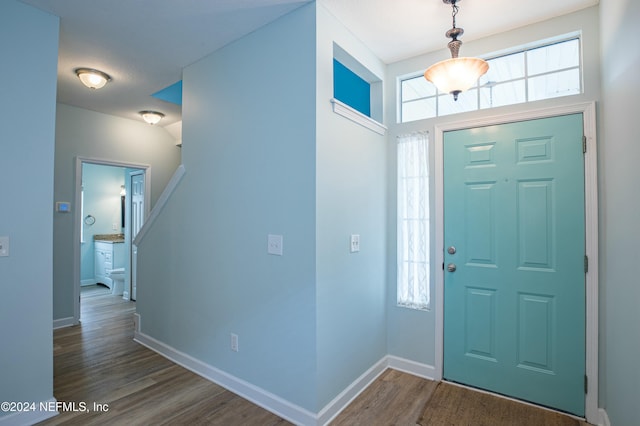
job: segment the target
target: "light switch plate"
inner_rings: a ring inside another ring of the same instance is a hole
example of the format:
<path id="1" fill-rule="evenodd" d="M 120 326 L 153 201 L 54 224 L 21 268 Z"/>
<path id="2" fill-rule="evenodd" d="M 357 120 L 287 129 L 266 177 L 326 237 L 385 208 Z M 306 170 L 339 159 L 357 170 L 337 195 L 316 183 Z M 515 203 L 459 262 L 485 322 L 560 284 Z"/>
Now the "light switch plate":
<path id="1" fill-rule="evenodd" d="M 283 256 L 283 235 L 278 235 L 268 234 L 268 245 L 267 250 L 268 254 Z"/>
<path id="2" fill-rule="evenodd" d="M 0 236 L 0 257 L 5 257 L 9 256 L 9 237 L 7 236 Z"/>
<path id="3" fill-rule="evenodd" d="M 359 252 L 360 250 L 360 235 L 358 234 L 352 234 L 350 237 L 350 252 L 352 253 Z"/>

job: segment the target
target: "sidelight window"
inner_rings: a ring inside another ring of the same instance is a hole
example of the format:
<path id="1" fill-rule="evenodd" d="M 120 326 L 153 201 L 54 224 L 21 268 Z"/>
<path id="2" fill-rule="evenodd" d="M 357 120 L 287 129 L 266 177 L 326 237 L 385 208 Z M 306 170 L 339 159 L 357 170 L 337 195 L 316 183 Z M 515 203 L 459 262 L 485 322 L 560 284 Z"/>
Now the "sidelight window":
<path id="1" fill-rule="evenodd" d="M 429 231 L 429 189 L 428 166 L 428 135 L 426 131 L 398 137 L 397 144 L 397 244 L 397 305 L 415 309 L 428 309 L 430 301 L 430 272 L 429 263 L 430 255 L 429 246 L 430 242 Z"/>

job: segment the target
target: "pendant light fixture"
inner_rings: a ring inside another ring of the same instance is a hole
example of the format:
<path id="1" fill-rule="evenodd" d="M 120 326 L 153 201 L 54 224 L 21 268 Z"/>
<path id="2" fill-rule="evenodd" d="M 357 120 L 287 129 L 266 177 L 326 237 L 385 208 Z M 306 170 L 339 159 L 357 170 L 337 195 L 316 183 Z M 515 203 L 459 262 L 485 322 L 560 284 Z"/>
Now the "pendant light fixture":
<path id="1" fill-rule="evenodd" d="M 75 70 L 76 75 L 85 86 L 91 89 L 99 89 L 105 86 L 111 79 L 109 75 L 103 72 L 94 69 L 86 68 L 79 68 Z"/>
<path id="2" fill-rule="evenodd" d="M 465 31 L 461 28 L 456 27 L 456 16 L 458 12 L 458 8 L 457 4 L 462 0 L 441 0 L 446 4 L 450 4 L 452 8 L 453 27 L 446 32 L 445 36 L 452 39 L 448 44 L 451 54 L 451 59 L 441 61 L 431 66 L 425 71 L 424 76 L 427 80 L 431 82 L 442 92 L 449 93 L 453 95 L 456 102 L 460 93 L 467 90 L 472 87 L 481 76 L 486 73 L 489 68 L 488 63 L 480 58 L 466 57 L 458 57 L 460 47 L 463 42 L 457 39 L 462 36 Z"/>
<path id="3" fill-rule="evenodd" d="M 157 124 L 164 116 L 164 114 L 156 111 L 152 111 L 146 110 L 144 111 L 140 111 L 139 114 L 143 117 L 144 121 L 151 125 Z"/>

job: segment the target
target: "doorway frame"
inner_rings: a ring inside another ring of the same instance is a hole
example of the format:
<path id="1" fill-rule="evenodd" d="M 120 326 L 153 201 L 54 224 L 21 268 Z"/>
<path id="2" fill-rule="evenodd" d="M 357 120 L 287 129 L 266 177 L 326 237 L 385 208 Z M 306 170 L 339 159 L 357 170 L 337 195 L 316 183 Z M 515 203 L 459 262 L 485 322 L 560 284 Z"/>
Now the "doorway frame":
<path id="1" fill-rule="evenodd" d="M 598 307 L 598 292 L 599 288 L 598 277 L 599 256 L 598 249 L 598 200 L 596 118 L 595 102 L 585 102 L 576 104 L 510 113 L 476 119 L 439 124 L 434 125 L 435 226 L 435 265 L 444 264 L 444 191 L 443 148 L 444 132 L 537 119 L 570 114 L 582 113 L 584 135 L 586 139 L 586 151 L 584 155 L 585 203 L 585 248 L 588 259 L 588 270 L 585 276 L 586 314 L 585 325 L 586 341 L 585 354 L 586 368 L 585 373 L 588 384 L 585 396 L 585 416 L 587 421 L 597 425 L 599 420 L 598 397 L 598 333 L 599 328 Z M 435 316 L 435 379 L 439 381 L 443 379 L 444 333 L 444 270 L 437 267 L 435 273 L 434 300 Z"/>
<path id="2" fill-rule="evenodd" d="M 129 241 L 129 254 L 128 259 L 129 273 L 128 285 L 125 285 L 126 294 L 128 295 L 128 300 L 137 300 L 132 298 L 133 296 L 133 285 L 135 268 L 133 267 L 136 260 L 133 256 L 137 256 L 137 249 L 134 250 L 134 242 L 135 238 L 132 234 L 132 230 L 130 226 L 125 227 L 125 241 Z M 132 192 L 131 187 L 134 176 L 143 175 L 145 188 L 144 191 L 144 204 L 143 215 L 145 220 L 149 217 L 150 209 L 150 195 L 148 191 L 148 177 L 145 170 L 138 169 L 134 171 L 130 171 L 127 176 L 126 181 L 127 190 L 131 193 Z M 132 197 L 128 197 L 128 202 L 127 223 L 131 224 L 133 221 L 131 220 L 132 204 Z"/>
<path id="3" fill-rule="evenodd" d="M 75 205 L 73 223 L 73 283 L 74 287 L 73 296 L 74 302 L 73 315 L 73 324 L 80 324 L 80 300 L 81 278 L 81 263 L 80 259 L 81 251 L 81 241 L 80 241 L 82 221 L 80 203 L 81 203 L 82 181 L 82 164 L 88 164 L 139 169 L 143 170 L 145 177 L 145 204 L 149 205 L 146 198 L 150 196 L 151 165 L 146 164 L 126 162 L 101 158 L 77 156 L 75 159 L 74 184 L 74 201 Z M 128 262 L 131 262 L 130 255 Z"/>

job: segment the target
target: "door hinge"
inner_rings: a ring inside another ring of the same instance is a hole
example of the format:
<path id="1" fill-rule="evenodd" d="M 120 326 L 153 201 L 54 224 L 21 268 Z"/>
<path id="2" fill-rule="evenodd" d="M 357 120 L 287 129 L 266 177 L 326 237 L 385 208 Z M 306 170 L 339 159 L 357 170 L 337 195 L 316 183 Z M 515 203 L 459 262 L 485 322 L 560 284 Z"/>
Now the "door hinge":
<path id="1" fill-rule="evenodd" d="M 584 272 L 587 273 L 588 273 L 589 264 L 588 257 L 586 254 L 584 257 Z"/>
<path id="2" fill-rule="evenodd" d="M 588 379 L 587 375 L 584 375 L 584 393 L 587 394 L 588 392 Z"/>
<path id="3" fill-rule="evenodd" d="M 582 141 L 583 154 L 587 152 L 587 140 L 586 136 L 583 136 Z"/>

